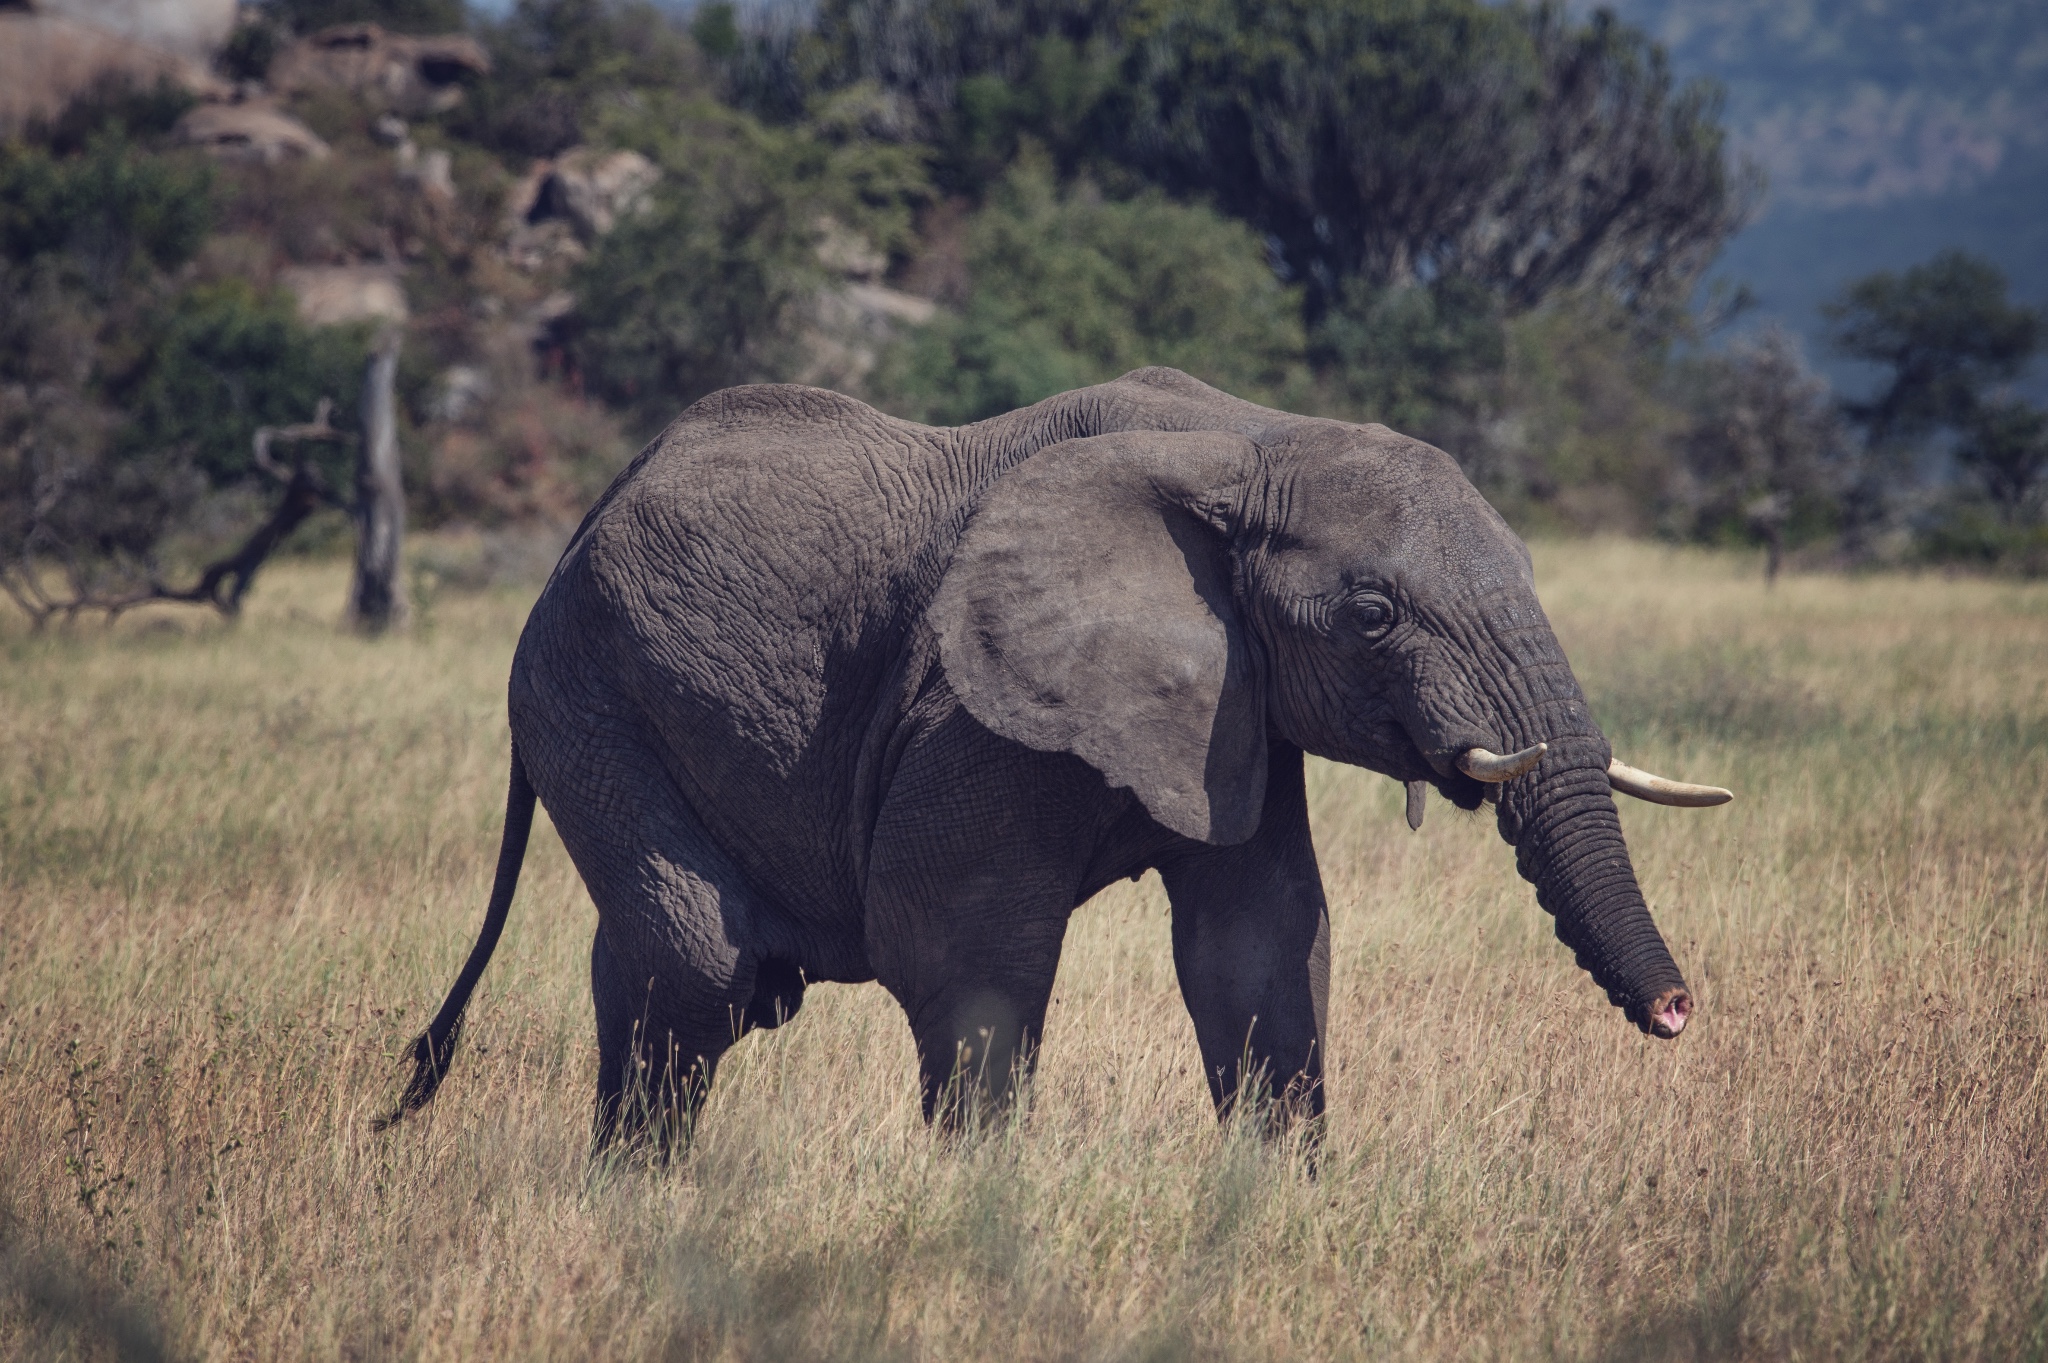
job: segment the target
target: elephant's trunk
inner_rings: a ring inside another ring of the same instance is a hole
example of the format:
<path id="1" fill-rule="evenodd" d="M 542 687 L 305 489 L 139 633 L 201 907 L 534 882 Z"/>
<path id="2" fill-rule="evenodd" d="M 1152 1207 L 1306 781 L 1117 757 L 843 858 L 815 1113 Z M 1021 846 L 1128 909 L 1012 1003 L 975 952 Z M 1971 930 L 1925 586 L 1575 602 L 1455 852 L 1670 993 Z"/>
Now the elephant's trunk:
<path id="1" fill-rule="evenodd" d="M 1649 914 L 1625 845 L 1608 775 L 1612 754 L 1539 607 L 1529 598 L 1485 611 L 1476 665 L 1447 665 L 1443 654 L 1421 668 L 1420 704 L 1410 723 L 1441 773 L 1497 794 L 1501 835 L 1517 849 L 1518 872 L 1536 887 L 1539 904 L 1555 918 L 1556 932 L 1594 979 L 1640 1029 L 1667 1037 L 1682 1031 L 1693 1006 L 1683 978 Z"/>
<path id="2" fill-rule="evenodd" d="M 1573 950 L 1578 962 L 1638 1027 L 1661 1036 L 1674 1036 L 1684 1028 L 1693 1006 L 1683 978 L 1647 909 L 1626 848 L 1606 773 L 1610 757 L 1605 740 L 1596 732 L 1550 739 L 1551 750 L 1539 770 L 1502 788 L 1499 813 L 1500 832 L 1517 848 L 1517 870 L 1536 887 L 1538 901 L 1555 919 L 1557 937 Z"/>

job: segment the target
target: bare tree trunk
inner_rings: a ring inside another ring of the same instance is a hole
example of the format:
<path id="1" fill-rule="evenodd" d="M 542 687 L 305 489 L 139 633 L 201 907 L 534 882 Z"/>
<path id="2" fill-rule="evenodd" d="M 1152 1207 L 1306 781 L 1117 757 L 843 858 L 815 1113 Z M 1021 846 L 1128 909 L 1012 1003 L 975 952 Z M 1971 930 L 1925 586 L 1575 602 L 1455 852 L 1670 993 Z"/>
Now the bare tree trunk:
<path id="1" fill-rule="evenodd" d="M 349 602 L 349 618 L 360 631 L 373 634 L 404 627 L 408 611 L 400 576 L 404 502 L 396 432 L 395 377 L 402 335 L 394 326 L 381 332 L 366 367 L 362 409 L 363 437 L 359 452 L 356 482 L 357 555 Z"/>

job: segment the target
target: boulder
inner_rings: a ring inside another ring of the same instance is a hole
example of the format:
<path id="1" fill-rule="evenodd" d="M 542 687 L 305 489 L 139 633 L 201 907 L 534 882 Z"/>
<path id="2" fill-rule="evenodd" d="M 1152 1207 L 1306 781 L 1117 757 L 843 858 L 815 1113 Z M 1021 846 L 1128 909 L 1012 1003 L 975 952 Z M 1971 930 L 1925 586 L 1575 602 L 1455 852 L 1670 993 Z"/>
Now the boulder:
<path id="1" fill-rule="evenodd" d="M 34 0 L 28 7 L 35 12 L 87 25 L 169 54 L 203 69 L 227 40 L 237 21 L 238 0 Z"/>
<path id="2" fill-rule="evenodd" d="M 489 56 L 479 42 L 465 34 L 422 36 L 391 34 L 375 23 L 334 25 L 290 45 L 276 57 L 268 72 L 269 85 L 279 93 L 288 94 L 327 89 L 342 89 L 375 97 L 390 108 L 410 115 L 445 111 L 461 100 L 462 82 L 490 71 Z"/>
<path id="3" fill-rule="evenodd" d="M 290 159 L 322 160 L 330 154 L 329 146 L 305 125 L 262 100 L 228 104 L 202 104 L 186 112 L 173 131 L 180 142 L 201 147 L 220 159 L 274 164 Z"/>
<path id="4" fill-rule="evenodd" d="M 559 220 L 566 223 L 585 244 L 610 231 L 620 217 L 640 206 L 661 175 L 657 166 L 642 154 L 628 150 L 605 151 L 579 146 L 550 161 L 537 163 L 519 183 L 507 203 L 513 229 Z"/>
<path id="5" fill-rule="evenodd" d="M 818 237 L 815 253 L 820 265 L 830 271 L 854 280 L 876 280 L 888 269 L 888 257 L 878 250 L 863 236 L 846 227 L 830 216 L 821 216 L 815 223 Z"/>
<path id="6" fill-rule="evenodd" d="M 662 172 L 651 160 L 637 152 L 574 148 L 554 160 L 535 163 L 508 195 L 505 227 L 507 256 L 520 268 L 535 270 L 554 262 L 579 260 L 593 241 L 612 230 L 620 218 L 643 205 Z"/>
<path id="7" fill-rule="evenodd" d="M 408 315 L 406 299 L 395 269 L 379 265 L 355 265 L 347 266 L 299 266 L 280 271 L 280 281 L 296 295 L 299 318 L 310 325 L 334 325 L 367 320 L 404 321 Z"/>
<path id="8" fill-rule="evenodd" d="M 935 302 L 878 284 L 855 281 L 822 290 L 814 299 L 811 322 L 802 335 L 803 358 L 793 379 L 797 382 L 856 392 L 873 371 L 885 346 L 906 330 L 928 323 L 938 312 Z"/>
<path id="9" fill-rule="evenodd" d="M 203 97 L 224 97 L 229 90 L 192 59 L 62 15 L 11 11 L 0 13 L 0 138 L 17 133 L 33 121 L 53 119 L 75 98 L 105 80 L 122 81 L 145 88 L 166 80 Z"/>

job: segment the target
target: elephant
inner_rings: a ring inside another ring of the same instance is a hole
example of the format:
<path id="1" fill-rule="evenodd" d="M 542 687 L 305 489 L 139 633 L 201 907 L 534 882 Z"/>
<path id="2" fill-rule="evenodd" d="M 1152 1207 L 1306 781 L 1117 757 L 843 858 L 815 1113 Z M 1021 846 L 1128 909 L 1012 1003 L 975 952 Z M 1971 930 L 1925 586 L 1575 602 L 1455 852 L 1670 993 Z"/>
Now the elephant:
<path id="1" fill-rule="evenodd" d="M 467 1001 L 498 940 L 517 884 L 536 798 L 545 806 L 598 911 L 590 968 L 598 1053 L 594 1142 L 672 1142 L 689 1131 L 727 1048 L 798 1014 L 809 983 L 879 981 L 903 1007 L 916 1042 L 926 1119 L 950 1128 L 1008 1103 L 1037 1051 L 1069 915 L 1104 886 L 1157 869 L 1171 904 L 1172 958 L 1218 1113 L 1250 1094 L 1280 1124 L 1322 1116 L 1330 925 L 1304 794 L 1305 753 L 1407 782 L 1412 826 L 1431 787 L 1468 812 L 1494 801 L 1499 831 L 1578 964 L 1643 1033 L 1676 1038 L 1693 1012 L 1692 995 L 1648 911 L 1624 844 L 1614 791 L 1685 805 L 1715 803 L 1728 792 L 1664 780 L 1616 762 L 1537 600 L 1529 551 L 1444 452 L 1383 427 L 1300 417 L 1235 398 L 1173 369 L 1147 368 L 958 429 L 910 424 L 833 392 L 790 384 L 732 387 L 696 402 L 636 457 L 587 513 L 530 613 L 507 686 L 513 755 L 503 841 L 482 932 L 443 1006 L 414 1045 L 411 1081 L 388 1123 L 428 1102 L 449 1067 Z"/>

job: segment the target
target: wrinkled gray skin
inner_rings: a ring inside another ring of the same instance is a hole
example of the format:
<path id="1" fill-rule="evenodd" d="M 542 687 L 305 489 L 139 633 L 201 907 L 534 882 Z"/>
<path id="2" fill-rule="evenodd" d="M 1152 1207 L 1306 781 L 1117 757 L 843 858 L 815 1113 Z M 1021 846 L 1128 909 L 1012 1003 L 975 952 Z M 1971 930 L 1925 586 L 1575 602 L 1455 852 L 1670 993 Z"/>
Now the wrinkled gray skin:
<path id="1" fill-rule="evenodd" d="M 430 1097 L 516 877 L 533 790 L 549 811 L 599 910 L 591 973 L 599 1044 L 597 1139 L 682 1129 L 736 1037 L 796 1013 L 807 982 L 880 980 L 906 1010 L 921 1060 L 927 1116 L 958 1117 L 962 1094 L 1002 1096 L 1037 1044 L 1069 914 L 1107 883 L 1157 867 L 1171 896 L 1174 961 L 1219 1110 L 1252 1081 L 1294 1116 L 1321 1112 L 1329 924 L 1304 801 L 1303 752 L 1429 783 L 1467 810 L 1489 793 L 1454 765 L 1463 750 L 1551 745 L 1539 768 L 1498 788 L 1498 827 L 1577 960 L 1644 1031 L 1685 987 L 1639 893 L 1605 774 L 1610 753 L 1535 596 L 1527 551 L 1443 452 L 1383 428 L 1301 418 L 1238 401 L 1173 370 L 1148 369 L 959 430 L 914 426 L 833 393 L 795 386 L 736 387 L 698 402 L 641 454 L 590 512 L 529 618 L 512 670 L 513 804 L 486 936 L 421 1049 L 410 1108 Z"/>

